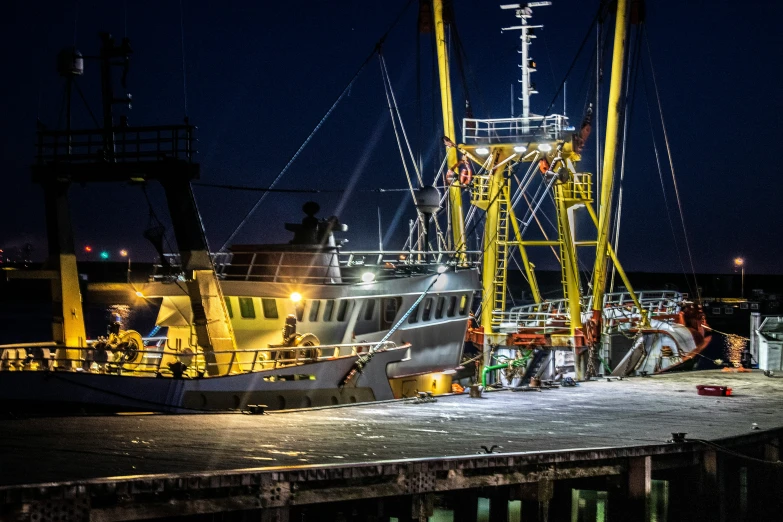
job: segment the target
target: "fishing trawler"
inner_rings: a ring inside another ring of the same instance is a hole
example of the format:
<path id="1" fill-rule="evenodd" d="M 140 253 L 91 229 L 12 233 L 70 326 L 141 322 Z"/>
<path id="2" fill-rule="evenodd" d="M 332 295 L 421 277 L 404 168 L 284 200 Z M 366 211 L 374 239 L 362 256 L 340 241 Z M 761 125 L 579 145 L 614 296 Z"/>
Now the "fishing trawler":
<path id="1" fill-rule="evenodd" d="M 620 146 L 626 133 L 629 90 L 623 79 L 635 77 L 625 69 L 631 40 L 638 46 L 642 39 L 630 29 L 644 20 L 642 2 L 617 1 L 612 68 L 608 98 L 599 194 L 593 196 L 593 175 L 577 168 L 598 116 L 590 103 L 585 108 L 578 128 L 564 115 L 549 112 L 560 90 L 542 115 L 531 112 L 531 95 L 537 92 L 531 78 L 537 67 L 530 56 L 530 46 L 543 25 L 531 25 L 534 10 L 553 4 L 547 1 L 500 5 L 501 9 L 513 14 L 519 24 L 501 29 L 519 34 L 521 113 L 504 118 L 478 119 L 467 113 L 462 121 L 462 142 L 457 142 L 448 77 L 447 44 L 441 3 L 434 1 L 434 28 L 438 50 L 446 145 L 449 170 L 443 177 L 448 185 L 452 215 L 461 216 L 461 189 L 469 194 L 471 207 L 464 224 L 455 227 L 455 244 L 463 244 L 458 232 L 471 221 L 483 221 L 482 299 L 476 313 L 481 325 L 469 331 L 468 340 L 483 351 L 482 383 L 494 380 L 511 387 L 527 384 L 532 379 L 558 380 L 568 377 L 581 380 L 600 375 L 622 376 L 690 369 L 710 340 L 701 306 L 682 293 L 667 291 L 635 292 L 617 256 L 619 233 L 612 219 L 619 220 L 615 180 L 623 168 L 625 148 Z M 542 247 L 551 250 L 562 272 L 562 299 L 544 299 L 538 285 L 530 250 Z M 528 282 L 533 303 L 509 307 L 508 270 L 515 262 Z M 547 234 L 540 218 L 546 205 L 551 206 L 553 231 Z M 577 234 L 576 220 L 583 215 L 582 221 L 593 224 L 596 235 Z M 624 287 L 620 292 L 608 291 L 608 267 L 612 266 L 612 286 L 616 274 Z M 601 4 L 595 20 L 609 19 L 608 4 Z M 595 263 L 592 271 L 584 275 L 579 265 L 586 259 Z"/>
<path id="2" fill-rule="evenodd" d="M 286 227 L 296 235 L 289 246 L 237 245 L 227 254 L 210 254 L 189 182 L 198 176 L 191 125 L 137 128 L 114 124 L 111 109 L 116 100 L 109 82 L 104 82 L 104 128 L 90 131 L 41 131 L 33 175 L 46 192 L 54 300 L 62 315 L 56 317 L 53 346 L 3 346 L 5 367 L 17 369 L 0 375 L 0 396 L 8 403 L 184 412 L 217 409 L 246 409 L 259 404 L 272 408 L 337 404 L 406 395 L 406 378 L 416 391 L 437 372 L 453 372 L 461 362 L 462 342 L 472 307 L 480 324 L 468 329 L 466 339 L 482 350 L 484 383 L 494 370 L 501 382 L 514 387 L 534 378 L 555 380 L 572 375 L 579 381 L 600 374 L 626 375 L 688 368 L 709 340 L 699 306 L 677 292 L 635 292 L 620 263 L 611 240 L 613 182 L 622 109 L 623 60 L 630 5 L 619 0 L 617 27 L 600 197 L 593 199 L 593 174 L 576 171 L 591 130 L 591 108 L 577 130 L 565 115 L 530 113 L 530 46 L 532 8 L 551 4 L 544 2 L 500 6 L 513 11 L 521 24 L 507 29 L 521 32 L 522 114 L 511 118 L 489 119 L 464 118 L 459 142 L 454 121 L 443 3 L 435 0 L 429 13 L 437 47 L 446 158 L 432 185 L 445 184 L 450 248 L 428 251 L 427 231 L 432 221 L 438 226 L 439 193 L 419 180 L 419 191 L 411 190 L 418 207 L 416 225 L 421 249 L 396 252 L 347 253 L 339 249 L 333 234 L 341 229 L 338 219 L 318 220 L 314 206 L 306 205 L 303 223 Z M 179 252 L 151 282 L 133 287 L 95 289 L 125 293 L 131 298 L 161 301 L 156 327 L 166 335 L 146 338 L 113 324 L 106 338 L 86 340 L 66 197 L 68 184 L 100 181 L 159 181 L 165 189 Z M 544 300 L 538 288 L 528 249 L 541 246 L 554 250 L 562 271 L 563 299 Z M 507 308 L 507 269 L 516 252 L 534 303 Z M 554 203 L 556 238 L 530 239 L 528 231 L 548 197 Z M 482 214 L 481 283 L 474 267 L 479 257 L 467 250 L 466 226 Z M 105 36 L 100 60 L 105 76 L 129 50 Z M 592 293 L 584 292 L 576 248 L 593 250 Z M 68 86 L 81 72 L 81 58 L 74 52 L 61 56 L 61 72 Z M 596 238 L 576 238 L 575 212 L 586 211 L 596 228 Z M 605 292 L 609 260 L 625 286 L 623 292 Z M 392 119 L 399 116 L 387 72 L 385 82 Z M 523 198 L 529 206 L 520 219 L 513 208 Z M 468 196 L 472 209 L 463 214 L 463 198 Z M 482 301 L 474 308 L 473 295 L 480 288 Z M 517 169 L 521 179 L 511 190 Z M 539 187 L 528 199 L 526 190 Z"/>
<path id="3" fill-rule="evenodd" d="M 231 409 L 249 411 L 349 404 L 450 388 L 450 381 L 440 373 L 458 366 L 478 276 L 465 254 L 427 249 L 401 252 L 342 252 L 333 234 L 348 229 L 337 218 L 317 219 L 318 204 L 306 203 L 303 222 L 285 226 L 295 237 L 288 245 L 235 245 L 228 254 L 211 255 L 190 182 L 200 174 L 194 159 L 194 128 L 191 124 L 163 127 L 129 127 L 124 119 L 116 126 L 111 109 L 118 99 L 113 90 L 112 69 L 126 65 L 131 46 L 126 38 L 118 46 L 109 34 L 102 34 L 100 61 L 103 91 L 104 127 L 99 129 L 71 130 L 69 104 L 66 130 L 39 129 L 36 164 L 32 167 L 33 179 L 44 187 L 50 252 L 48 271 L 35 273 L 20 271 L 12 276 L 52 279 L 53 342 L 0 346 L 0 398 L 4 410 L 53 413 L 88 411 L 153 411 L 181 413 Z M 161 268 L 146 285 L 96 285 L 91 291 L 114 293 L 122 303 L 160 303 L 155 336 L 145 337 L 115 321 L 104 336 L 87 340 L 67 195 L 69 184 L 100 181 L 144 183 L 159 181 L 164 187 L 179 253 L 172 256 L 163 254 L 163 231 L 154 226 L 145 233 L 161 254 Z M 72 48 L 59 54 L 59 71 L 66 81 L 69 102 L 72 83 L 84 72 L 84 58 Z M 416 192 L 417 211 L 423 220 L 439 210 L 440 196 L 435 188 L 426 187 Z"/>

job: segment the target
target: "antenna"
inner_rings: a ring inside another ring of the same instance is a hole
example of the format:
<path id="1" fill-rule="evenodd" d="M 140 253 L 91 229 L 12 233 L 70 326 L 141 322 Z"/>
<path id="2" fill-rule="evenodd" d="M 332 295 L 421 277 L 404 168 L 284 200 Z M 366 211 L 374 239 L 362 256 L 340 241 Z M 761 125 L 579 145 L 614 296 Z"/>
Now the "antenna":
<path id="1" fill-rule="evenodd" d="M 533 85 L 530 81 L 530 73 L 535 71 L 535 63 L 529 58 L 529 51 L 530 39 L 535 38 L 534 29 L 543 28 L 543 25 L 532 25 L 528 24 L 528 19 L 532 17 L 532 8 L 552 5 L 550 1 L 538 1 L 536 2 L 529 2 L 522 4 L 508 4 L 500 5 L 501 9 L 508 10 L 513 9 L 517 18 L 519 18 L 521 25 L 502 28 L 501 31 L 519 30 L 521 32 L 520 37 L 520 46 L 521 62 L 520 66 L 521 72 L 521 96 L 522 106 L 523 132 L 529 132 L 530 102 L 529 104 L 530 95 L 537 93 Z"/>

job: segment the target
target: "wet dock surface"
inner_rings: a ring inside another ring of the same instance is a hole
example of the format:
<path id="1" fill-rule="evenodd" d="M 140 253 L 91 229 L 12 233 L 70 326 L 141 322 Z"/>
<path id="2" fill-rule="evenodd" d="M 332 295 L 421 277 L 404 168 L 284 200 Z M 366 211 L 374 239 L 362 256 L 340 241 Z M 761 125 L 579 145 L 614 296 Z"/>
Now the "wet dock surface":
<path id="1" fill-rule="evenodd" d="M 502 453 L 636 446 L 664 443 L 675 432 L 687 432 L 688 437 L 706 439 L 733 437 L 783 426 L 783 379 L 765 377 L 759 372 L 736 374 L 709 371 L 657 377 L 583 383 L 577 387 L 533 392 L 491 392 L 476 400 L 464 395 L 437 398 L 438 402 L 417 404 L 399 402 L 259 415 L 225 414 L 169 416 L 155 415 L 5 419 L 0 422 L 0 486 L 135 475 L 360 463 L 419 458 L 434 458 L 475 454 L 496 445 L 495 452 Z M 731 397 L 698 396 L 696 384 L 726 385 L 734 389 Z"/>

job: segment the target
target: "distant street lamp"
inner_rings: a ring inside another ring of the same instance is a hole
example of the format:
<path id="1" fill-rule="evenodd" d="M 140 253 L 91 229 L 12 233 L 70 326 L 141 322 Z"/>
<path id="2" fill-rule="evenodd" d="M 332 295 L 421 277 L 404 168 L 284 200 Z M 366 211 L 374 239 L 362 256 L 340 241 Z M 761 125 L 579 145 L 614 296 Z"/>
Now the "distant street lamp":
<path id="1" fill-rule="evenodd" d="M 744 297 L 744 259 L 741 257 L 734 258 L 735 271 L 738 267 L 741 272 L 741 297 Z"/>
<path id="2" fill-rule="evenodd" d="M 119 251 L 119 253 L 121 257 L 125 257 L 128 259 L 127 274 L 127 282 L 130 283 L 131 273 L 131 259 L 127 250 L 123 249 Z"/>

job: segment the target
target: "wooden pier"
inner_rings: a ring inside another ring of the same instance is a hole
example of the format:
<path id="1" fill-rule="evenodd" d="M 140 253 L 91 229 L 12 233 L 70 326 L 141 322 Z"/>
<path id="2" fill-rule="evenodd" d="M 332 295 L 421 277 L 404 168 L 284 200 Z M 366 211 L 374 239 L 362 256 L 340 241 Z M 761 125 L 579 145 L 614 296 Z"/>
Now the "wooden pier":
<path id="1" fill-rule="evenodd" d="M 583 383 L 576 387 L 530 392 L 494 391 L 474 400 L 465 395 L 441 397 L 435 402 L 395 402 L 269 414 L 151 415 L 9 419 L 0 421 L 0 520 L 141 520 L 145 519 L 298 521 L 418 521 L 665 520 L 714 521 L 777 518 L 782 506 L 783 468 L 778 459 L 783 427 L 783 380 L 762 375 L 711 372 Z M 731 386 L 731 397 L 698 396 L 696 384 Z M 668 442 L 675 431 L 687 433 L 685 442 Z"/>

